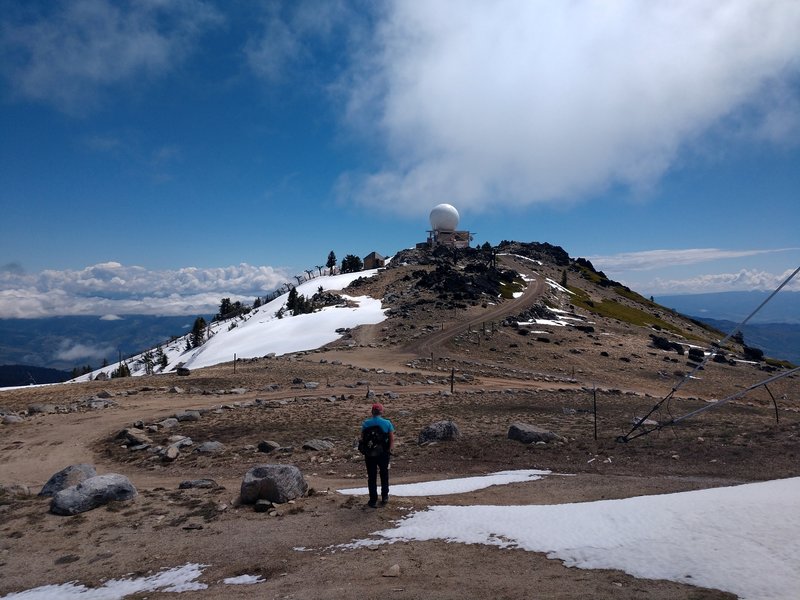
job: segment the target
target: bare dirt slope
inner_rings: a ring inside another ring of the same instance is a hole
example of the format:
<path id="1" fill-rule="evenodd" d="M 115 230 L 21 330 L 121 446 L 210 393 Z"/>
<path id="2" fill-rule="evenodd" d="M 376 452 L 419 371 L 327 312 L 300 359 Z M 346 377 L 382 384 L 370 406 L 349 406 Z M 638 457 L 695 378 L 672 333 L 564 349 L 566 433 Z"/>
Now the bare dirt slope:
<path id="1" fill-rule="evenodd" d="M 512 504 L 573 502 L 680 491 L 798 475 L 800 421 L 797 377 L 788 377 L 769 386 L 778 406 L 778 422 L 770 394 L 763 388 L 700 417 L 625 444 L 614 441 L 659 400 L 692 368 L 684 355 L 653 347 L 651 335 L 657 330 L 588 311 L 552 293 L 542 278 L 559 278 L 560 266 L 542 265 L 534 276 L 539 278 L 520 299 L 470 303 L 435 296 L 413 285 L 422 267 L 411 265 L 388 270 L 381 278 L 363 284 L 359 292 L 392 298 L 393 313 L 385 323 L 353 332 L 321 351 L 237 363 L 195 371 L 188 378 L 169 375 L 0 392 L 0 408 L 23 415 L 22 423 L 0 426 L 0 509 L 0 594 L 74 579 L 91 586 L 107 579 L 195 562 L 209 565 L 201 578 L 210 588 L 182 595 L 187 598 L 531 598 L 729 598 L 725 593 L 662 581 L 639 580 L 617 571 L 581 571 L 531 552 L 437 542 L 395 544 L 378 549 L 334 550 L 335 546 L 368 536 L 413 511 L 435 504 Z M 399 433 L 392 473 L 393 483 L 446 478 L 511 469 L 534 468 L 575 475 L 451 496 L 407 499 L 396 497 L 379 511 L 365 508 L 365 498 L 342 496 L 335 489 L 365 485 L 362 460 L 352 445 L 375 397 L 380 398 Z M 94 463 L 98 471 L 128 475 L 139 491 L 137 499 L 67 518 L 49 514 L 47 499 L 21 493 L 27 486 L 34 494 L 58 469 L 80 462 Z M 725 396 L 769 376 L 762 361 L 708 364 L 652 417 L 662 421 Z M 272 516 L 238 504 L 241 477 L 253 465 L 277 462 L 298 465 L 314 491 L 308 496 L 278 507 Z M 198 443 L 222 441 L 226 451 L 213 456 L 188 451 L 170 463 L 149 452 L 124 448 L 116 433 L 134 423 L 151 424 L 186 408 L 202 410 L 201 419 L 151 433 L 154 445 L 179 432 Z M 526 333 L 504 321 L 543 300 L 575 312 L 584 327 L 536 327 Z M 531 423 L 563 435 L 565 443 L 529 447 L 506 438 L 510 423 Z M 454 419 L 462 432 L 458 441 L 422 446 L 416 440 L 423 426 L 441 419 Z M 660 310 L 660 317 L 694 338 L 683 342 L 700 345 L 714 336 Z M 223 586 L 220 579 L 241 574 L 262 575 L 266 581 L 254 587 Z M 581 280 L 580 286 L 597 304 L 614 296 L 613 290 Z M 217 488 L 178 490 L 180 481 L 201 478 L 215 479 Z M 83 401 L 105 390 L 113 405 L 90 411 Z M 316 437 L 334 442 L 332 451 L 304 450 L 303 443 Z M 256 448 L 262 440 L 276 440 L 284 449 L 266 455 Z M 27 414 L 34 404 L 53 405 L 58 412 Z M 394 564 L 400 565 L 400 577 L 380 576 Z M 146 598 L 168 597 L 166 593 L 147 593 Z"/>

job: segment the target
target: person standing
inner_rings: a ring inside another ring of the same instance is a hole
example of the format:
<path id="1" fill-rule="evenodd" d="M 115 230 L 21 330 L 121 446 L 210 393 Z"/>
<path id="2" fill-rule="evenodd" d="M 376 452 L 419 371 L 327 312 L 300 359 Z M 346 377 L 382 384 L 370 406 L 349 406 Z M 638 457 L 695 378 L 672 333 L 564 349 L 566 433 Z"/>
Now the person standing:
<path id="1" fill-rule="evenodd" d="M 374 403 L 371 410 L 372 416 L 362 422 L 359 450 L 364 454 L 368 478 L 369 501 L 368 506 L 375 509 L 378 500 L 377 487 L 377 477 L 379 472 L 381 481 L 381 504 L 385 505 L 388 501 L 389 495 L 389 464 L 394 444 L 394 427 L 390 420 L 383 417 L 384 409 L 382 404 Z"/>

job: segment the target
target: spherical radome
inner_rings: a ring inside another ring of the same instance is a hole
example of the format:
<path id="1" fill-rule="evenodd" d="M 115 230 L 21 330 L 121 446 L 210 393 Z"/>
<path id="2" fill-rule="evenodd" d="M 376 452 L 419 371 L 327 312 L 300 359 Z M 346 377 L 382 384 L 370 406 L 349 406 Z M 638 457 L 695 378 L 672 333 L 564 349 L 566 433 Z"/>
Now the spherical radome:
<path id="1" fill-rule="evenodd" d="M 442 231 L 454 231 L 458 225 L 460 217 L 456 208 L 449 204 L 443 203 L 433 208 L 430 214 L 430 223 L 433 230 Z"/>

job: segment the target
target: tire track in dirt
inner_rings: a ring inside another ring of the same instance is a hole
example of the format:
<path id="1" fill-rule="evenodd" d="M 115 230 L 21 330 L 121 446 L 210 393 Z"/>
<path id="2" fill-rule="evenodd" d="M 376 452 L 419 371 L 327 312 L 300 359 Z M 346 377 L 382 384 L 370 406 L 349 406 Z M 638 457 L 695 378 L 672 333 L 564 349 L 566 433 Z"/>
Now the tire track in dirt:
<path id="1" fill-rule="evenodd" d="M 421 357 L 429 355 L 443 345 L 472 328 L 488 321 L 500 320 L 507 316 L 521 312 L 533 306 L 546 290 L 546 284 L 544 278 L 530 269 L 512 256 L 505 255 L 497 258 L 505 265 L 532 279 L 520 297 L 496 306 L 472 318 L 462 321 L 457 324 L 413 341 L 404 348 L 403 352 L 415 354 Z"/>

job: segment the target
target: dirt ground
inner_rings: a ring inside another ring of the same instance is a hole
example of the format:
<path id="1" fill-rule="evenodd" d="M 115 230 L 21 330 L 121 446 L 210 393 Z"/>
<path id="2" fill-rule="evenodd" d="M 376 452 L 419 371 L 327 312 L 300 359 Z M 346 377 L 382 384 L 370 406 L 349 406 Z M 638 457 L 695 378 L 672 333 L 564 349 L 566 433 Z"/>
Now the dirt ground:
<path id="1" fill-rule="evenodd" d="M 388 527 L 409 512 L 437 504 L 544 504 L 632 497 L 797 476 L 800 426 L 797 376 L 788 377 L 680 424 L 624 443 L 615 440 L 671 390 L 685 359 L 650 347 L 647 333 L 619 322 L 600 322 L 592 335 L 563 328 L 549 331 L 547 343 L 502 327 L 474 332 L 481 319 L 480 306 L 456 317 L 444 309 L 409 320 L 394 319 L 356 332 L 320 351 L 248 361 L 195 371 L 188 377 L 169 375 L 0 391 L 0 408 L 22 412 L 36 403 L 65 407 L 107 390 L 114 406 L 26 416 L 22 423 L 0 426 L 0 480 L 7 492 L 0 496 L 0 595 L 48 584 L 76 581 L 89 585 L 130 574 L 140 575 L 188 563 L 209 564 L 201 578 L 208 590 L 182 593 L 182 598 L 531 598 L 603 598 L 702 599 L 732 598 L 730 594 L 670 582 L 637 579 L 618 571 L 578 570 L 532 552 L 441 542 L 418 542 L 345 550 L 335 547 Z M 366 498 L 340 495 L 335 490 L 366 485 L 363 461 L 353 446 L 361 420 L 367 417 L 374 393 L 397 428 L 397 445 L 391 471 L 393 484 L 459 477 L 510 469 L 546 469 L 572 475 L 448 496 L 392 499 L 387 507 L 366 509 Z M 135 499 L 68 518 L 48 513 L 49 500 L 35 495 L 52 474 L 75 463 L 92 463 L 100 474 L 114 472 L 128 476 L 140 492 Z M 766 377 L 757 364 L 710 364 L 650 418 L 663 421 L 738 391 Z M 263 514 L 237 502 L 242 476 L 252 465 L 275 463 L 298 465 L 312 489 L 308 495 Z M 174 463 L 123 447 L 117 432 L 138 422 L 148 425 L 188 408 L 202 410 L 201 419 L 150 434 L 157 445 L 173 434 L 189 435 L 196 444 L 219 440 L 226 450 L 214 457 L 186 451 Z M 516 422 L 533 424 L 560 434 L 565 442 L 526 446 L 507 438 L 509 425 Z M 459 440 L 422 446 L 416 443 L 422 427 L 440 419 L 452 419 L 462 432 Z M 243 574 L 260 575 L 266 580 L 254 586 L 221 585 L 221 579 Z M 212 478 L 219 486 L 211 489 L 177 489 L 182 480 Z M 304 450 L 303 443 L 316 437 L 334 443 L 330 451 Z M 283 449 L 267 454 L 258 451 L 259 441 L 276 440 Z M 447 328 L 454 331 L 427 344 L 423 339 Z M 393 565 L 400 565 L 399 577 L 381 576 Z M 130 597 L 166 598 L 163 592 Z"/>

